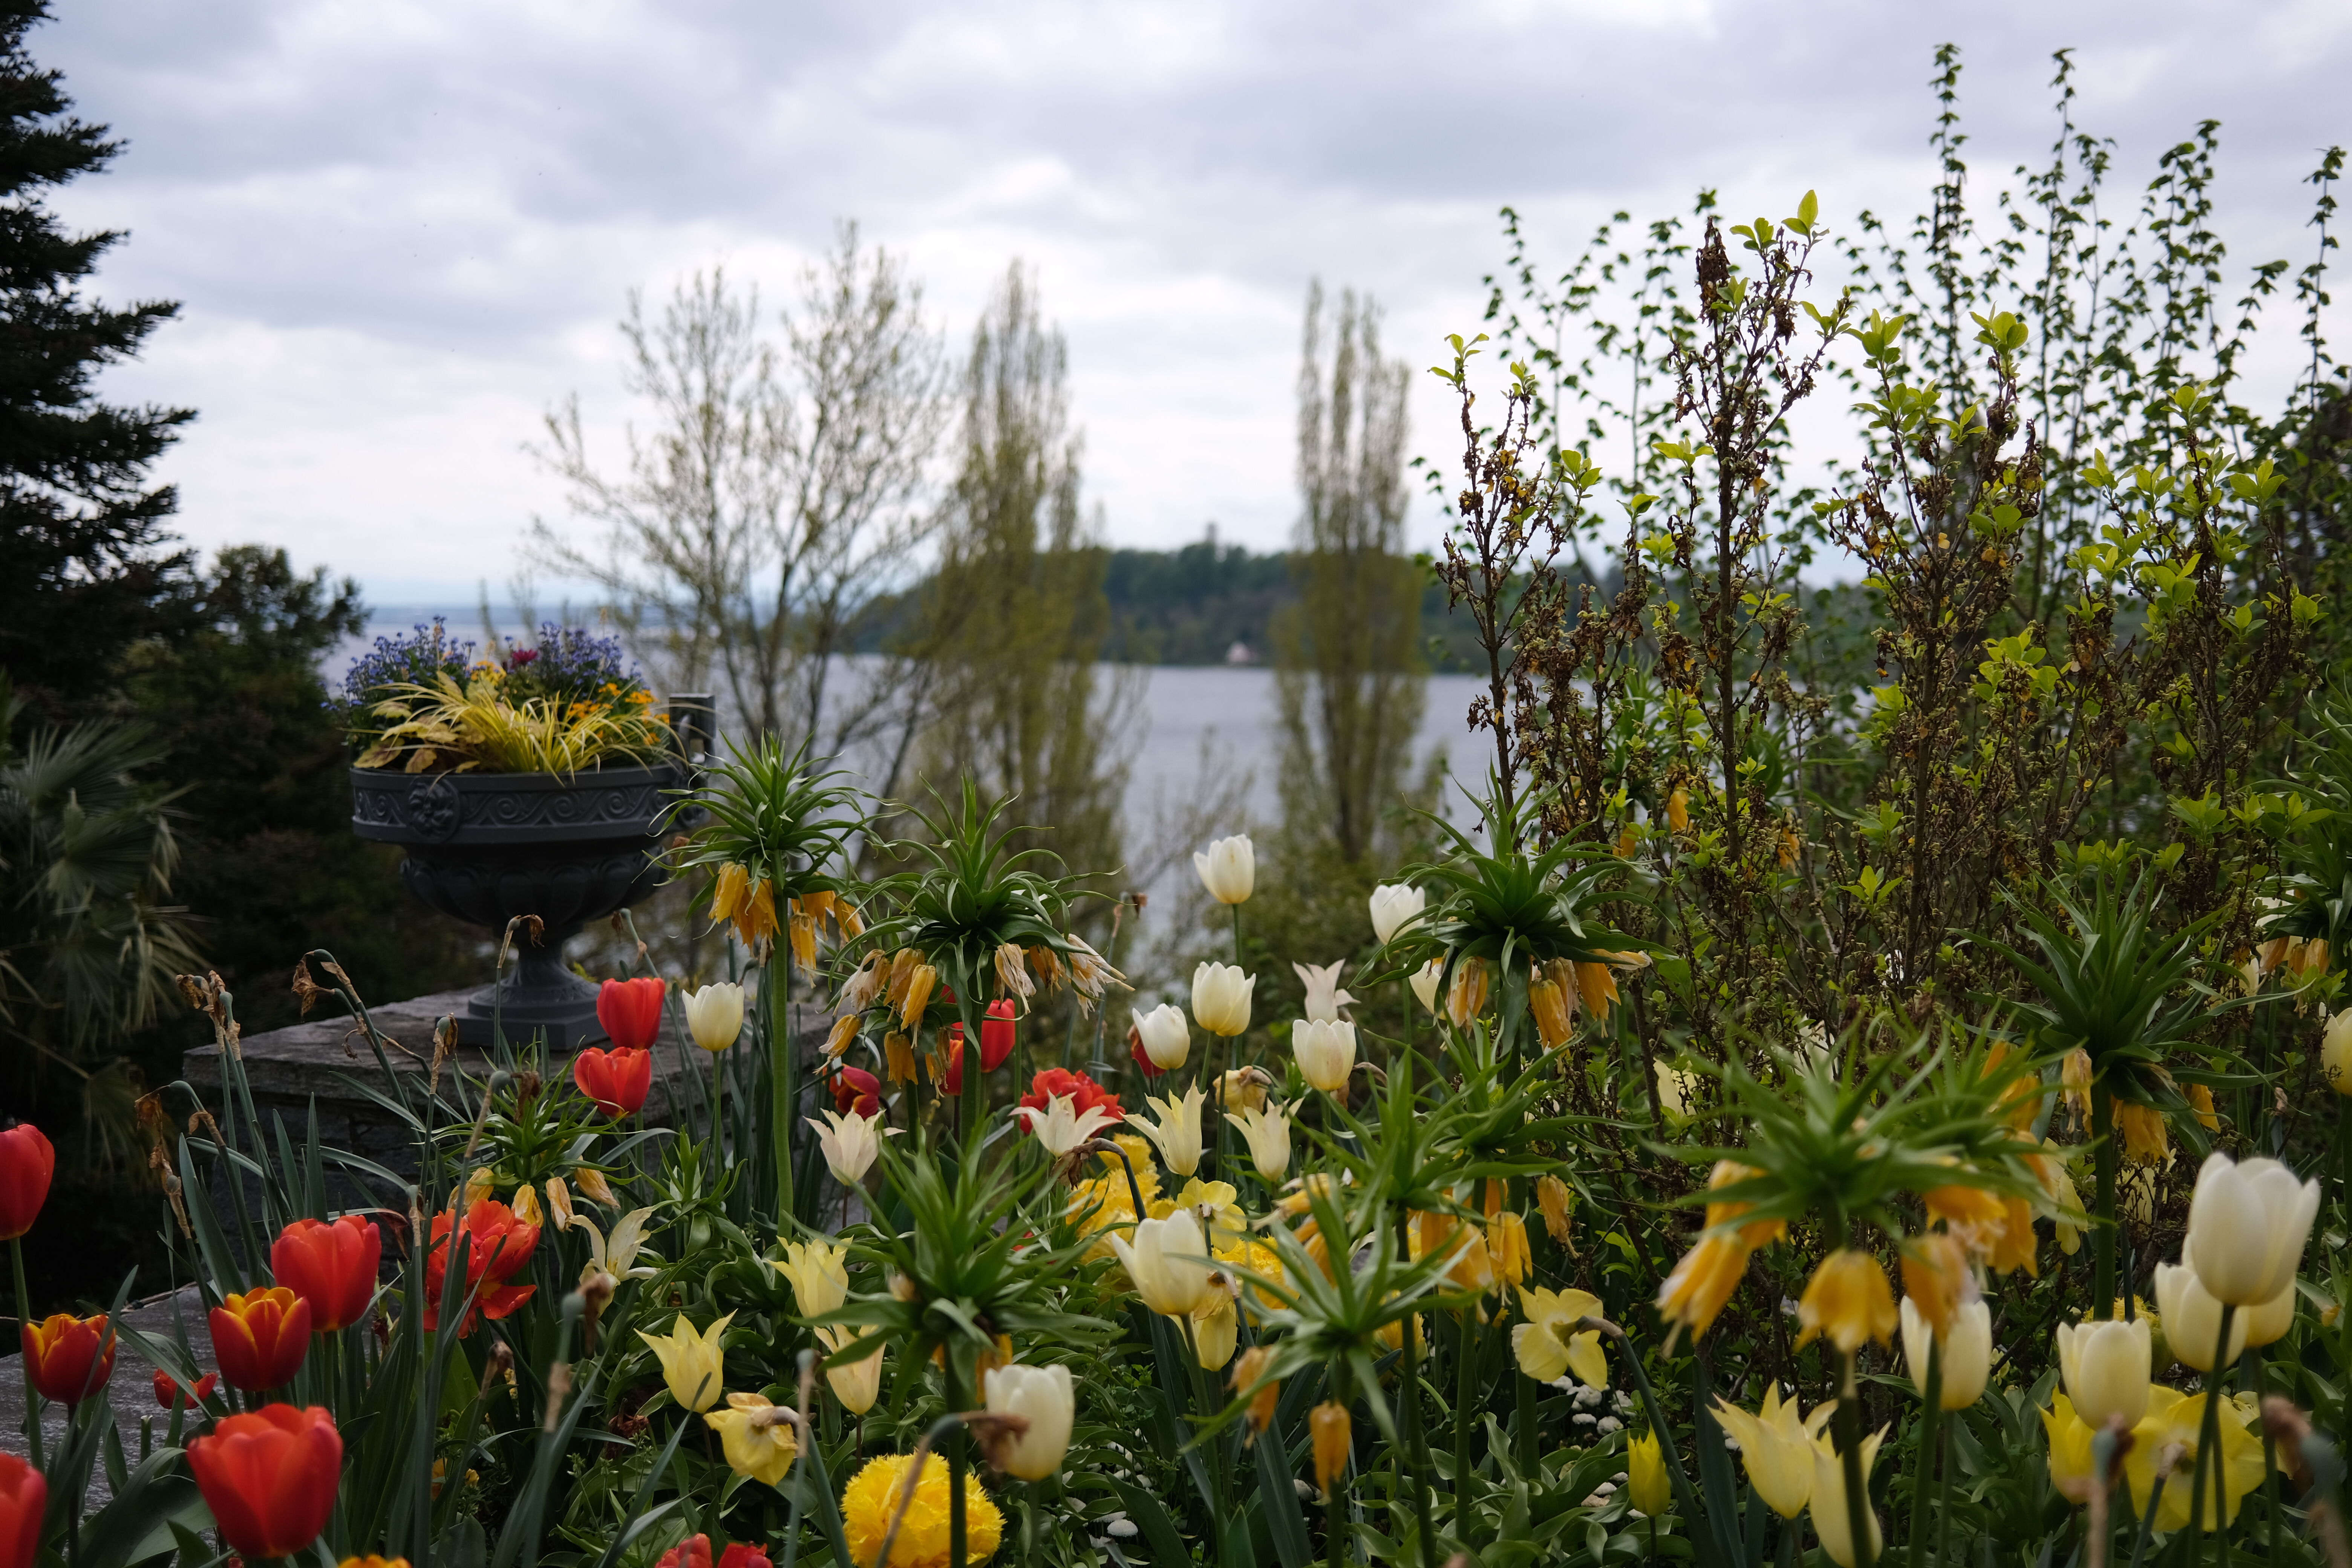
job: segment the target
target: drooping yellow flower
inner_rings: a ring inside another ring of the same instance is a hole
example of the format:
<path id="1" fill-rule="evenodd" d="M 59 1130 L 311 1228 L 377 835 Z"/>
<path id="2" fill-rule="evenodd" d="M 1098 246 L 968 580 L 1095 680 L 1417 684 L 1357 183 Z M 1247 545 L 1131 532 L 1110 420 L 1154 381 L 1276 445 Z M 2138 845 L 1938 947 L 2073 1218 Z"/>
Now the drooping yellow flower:
<path id="1" fill-rule="evenodd" d="M 1331 1483 L 1345 1472 L 1351 1452 L 1351 1419 L 1346 1405 L 1328 1400 L 1315 1406 L 1308 1415 L 1316 1480 L 1318 1489 L 1327 1500 L 1331 1497 Z"/>
<path id="2" fill-rule="evenodd" d="M 1787 1236 L 1786 1219 L 1768 1218 L 1748 1222 L 1739 1226 L 1737 1236 L 1740 1247 L 1751 1251 Z M 1764 1176 L 1764 1171 L 1729 1160 L 1718 1161 L 1710 1172 L 1708 1185 L 1712 1191 Z M 1706 1207 L 1705 1225 L 1711 1231 L 1727 1225 L 1754 1209 L 1748 1202 L 1711 1202 Z"/>
<path id="3" fill-rule="evenodd" d="M 1483 1237 L 1474 1227 L 1454 1215 L 1429 1211 L 1418 1213 L 1416 1229 L 1421 1256 L 1440 1255 L 1454 1256 L 1455 1260 L 1447 1268 L 1446 1279 L 1463 1289 L 1483 1292 L 1493 1288 L 1495 1278 Z"/>
<path id="4" fill-rule="evenodd" d="M 1984 1187 L 1957 1184 L 1930 1189 L 1921 1195 L 1930 1217 L 1942 1220 L 1963 1233 L 1979 1231 L 1990 1234 L 2006 1225 L 2006 1208 L 2000 1195 Z"/>
<path id="5" fill-rule="evenodd" d="M 2038 1278 L 2038 1250 L 2031 1203 L 2021 1196 L 2003 1199 L 2005 1218 L 2002 1226 L 1993 1237 L 1987 1257 L 1988 1266 L 2000 1275 L 2022 1267 L 2031 1278 Z"/>
<path id="6" fill-rule="evenodd" d="M 1486 1226 L 1485 1242 L 1491 1275 L 1503 1284 L 1517 1287 L 1524 1280 L 1531 1267 L 1531 1251 L 1523 1217 L 1516 1212 L 1507 1212 L 1492 1217 Z"/>
<path id="7" fill-rule="evenodd" d="M 1456 1028 L 1463 1028 L 1485 1012 L 1488 997 L 1489 984 L 1486 964 L 1481 959 L 1463 959 L 1456 966 L 1454 978 L 1446 1000 L 1447 1016 Z"/>
<path id="8" fill-rule="evenodd" d="M 1570 1247 L 1572 1255 L 1572 1195 L 1567 1185 L 1557 1177 L 1547 1174 L 1538 1178 L 1535 1186 L 1538 1205 L 1547 1230 L 1554 1241 Z"/>
<path id="9" fill-rule="evenodd" d="M 2184 1396 L 2161 1385 L 2151 1388 L 2147 1413 L 2132 1430 L 2132 1446 L 2124 1461 L 2136 1510 L 2147 1509 L 2158 1458 L 2168 1447 L 2179 1444 L 2185 1450 L 2158 1501 L 2154 1528 L 2173 1532 L 2188 1528 L 2196 1489 L 2189 1482 L 2202 1430 L 2207 1395 Z M 2223 1399 L 2218 1412 L 2219 1464 L 2209 1456 L 2204 1467 L 2203 1527 L 2210 1531 L 2231 1524 L 2246 1494 L 2261 1484 L 2264 1474 L 2262 1440 L 2248 1426 L 2249 1412 L 2233 1400 Z"/>
<path id="10" fill-rule="evenodd" d="M 2184 1095 L 2201 1126 L 2209 1131 L 2218 1131 L 2221 1129 L 2210 1088 L 2203 1084 L 2193 1084 L 2187 1087 Z"/>
<path id="11" fill-rule="evenodd" d="M 1719 1398 L 1715 1408 L 1718 1422 L 1738 1444 L 1743 1466 L 1757 1494 L 1783 1520 L 1794 1520 L 1803 1511 L 1811 1496 L 1813 1478 L 1813 1438 L 1834 1412 L 1835 1401 L 1825 1402 L 1806 1418 L 1796 1398 L 1781 1401 L 1776 1382 L 1769 1386 L 1759 1413 L 1753 1415 Z"/>
<path id="12" fill-rule="evenodd" d="M 2135 1164 L 2162 1167 L 2169 1152 L 2168 1134 L 2162 1113 L 2154 1107 L 2116 1099 L 2112 1101 L 2116 1131 L 2126 1159 Z"/>
<path id="13" fill-rule="evenodd" d="M 1619 999 L 1619 991 L 1612 968 L 1608 964 L 1600 963 L 1580 963 L 1575 965 L 1576 981 L 1583 1011 L 1591 1016 L 1596 1026 L 1605 1026 L 1612 1007 Z"/>
<path id="14" fill-rule="evenodd" d="M 849 1482 L 843 1498 L 843 1526 L 856 1568 L 875 1568 L 914 1462 L 911 1456 L 891 1456 L 868 1461 Z M 937 1453 L 926 1454 L 897 1539 L 892 1544 L 889 1568 L 949 1568 L 950 1495 L 947 1461 Z M 1002 1540 L 1003 1518 L 975 1476 L 966 1474 L 967 1563 L 979 1564 L 992 1556 Z"/>
<path id="15" fill-rule="evenodd" d="M 1661 1287 L 1657 1305 L 1661 1315 L 1672 1324 L 1691 1329 L 1694 1338 L 1703 1336 L 1727 1303 L 1745 1273 L 1750 1252 L 1732 1235 L 1706 1234 L 1681 1259 Z"/>
<path id="16" fill-rule="evenodd" d="M 1549 1051 L 1563 1046 L 1573 1037 L 1574 1007 L 1570 988 L 1547 976 L 1547 967 L 1539 967 L 1532 973 L 1528 988 L 1528 1000 L 1541 1046 Z"/>
<path id="17" fill-rule="evenodd" d="M 1272 1350 L 1259 1344 L 1243 1352 L 1234 1364 L 1230 1375 L 1230 1385 L 1237 1395 L 1250 1391 L 1265 1375 L 1273 1355 Z M 1279 1379 L 1267 1381 L 1252 1394 L 1244 1416 L 1251 1429 L 1250 1442 L 1265 1431 L 1272 1420 L 1280 1393 Z"/>
<path id="18" fill-rule="evenodd" d="M 780 1486 L 797 1455 L 797 1431 L 789 1411 L 756 1393 L 730 1393 L 726 1397 L 727 1409 L 710 1411 L 703 1416 L 707 1426 L 719 1433 L 726 1461 L 734 1472 L 772 1487 Z"/>
<path id="19" fill-rule="evenodd" d="M 1629 1438 L 1627 1449 L 1627 1490 L 1633 1508 L 1652 1520 L 1665 1515 L 1673 1505 L 1673 1489 L 1659 1438 L 1654 1432 Z"/>
<path id="20" fill-rule="evenodd" d="M 2078 1117 L 2087 1121 L 2089 1115 L 2089 1094 L 2093 1073 L 2091 1058 L 2084 1048 L 2077 1047 L 2068 1052 L 2063 1061 L 2061 1078 L 2063 1098 Z"/>
<path id="21" fill-rule="evenodd" d="M 668 1336 L 657 1336 L 640 1329 L 638 1337 L 653 1349 L 661 1364 L 667 1389 L 682 1408 L 699 1413 L 719 1403 L 723 1391 L 724 1348 L 720 1339 L 734 1316 L 731 1312 L 716 1320 L 707 1331 L 698 1332 L 683 1313 L 677 1315 Z"/>
<path id="22" fill-rule="evenodd" d="M 1688 831 L 1689 825 L 1687 789 L 1678 787 L 1672 791 L 1666 803 L 1665 815 L 1670 830 L 1678 833 Z"/>
<path id="23" fill-rule="evenodd" d="M 910 968 L 899 1006 L 899 1016 L 902 1024 L 909 1032 L 919 1028 L 937 981 L 937 970 L 933 965 L 918 962 Z"/>
<path id="24" fill-rule="evenodd" d="M 1521 1289 L 1519 1299 L 1527 1322 L 1514 1326 L 1511 1343 L 1519 1369 L 1528 1377 L 1549 1384 L 1571 1373 L 1586 1386 L 1603 1389 L 1608 1383 L 1608 1369 L 1597 1330 L 1575 1331 L 1579 1319 L 1602 1317 L 1602 1306 L 1597 1297 L 1577 1289 L 1561 1291 Z"/>
<path id="25" fill-rule="evenodd" d="M 1905 1292 L 1938 1338 L 1948 1334 L 1960 1303 L 1977 1294 L 1969 1271 L 1966 1247 L 1957 1237 L 1938 1231 L 1910 1239 L 1902 1249 L 1900 1265 Z"/>
<path id="26" fill-rule="evenodd" d="M 1798 1348 L 1822 1335 L 1849 1356 L 1869 1340 L 1889 1346 L 1900 1322 L 1887 1275 L 1869 1253 L 1851 1247 L 1833 1251 L 1816 1269 L 1799 1302 L 1800 1336 L 1796 1342 Z"/>
<path id="27" fill-rule="evenodd" d="M 789 945 L 795 965 L 804 973 L 814 970 L 817 938 L 817 915 L 803 909 L 802 900 L 788 900 Z"/>

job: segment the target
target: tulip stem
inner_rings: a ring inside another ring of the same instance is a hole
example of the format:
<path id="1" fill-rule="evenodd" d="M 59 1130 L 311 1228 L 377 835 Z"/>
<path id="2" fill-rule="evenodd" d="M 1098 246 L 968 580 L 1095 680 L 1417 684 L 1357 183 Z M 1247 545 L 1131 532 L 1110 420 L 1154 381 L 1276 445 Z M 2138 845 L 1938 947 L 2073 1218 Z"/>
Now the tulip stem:
<path id="1" fill-rule="evenodd" d="M 722 1108 L 722 1080 L 721 1052 L 709 1052 L 711 1078 L 711 1093 L 709 1135 L 714 1154 L 723 1162 L 725 1158 Z"/>
<path id="2" fill-rule="evenodd" d="M 2198 1446 L 2191 1468 L 2191 1494 L 2189 1532 L 2193 1561 L 2196 1543 L 2202 1532 L 2205 1498 L 2204 1474 L 2209 1458 L 2213 1462 L 2217 1478 L 2221 1478 L 2219 1446 L 2219 1407 L 2227 1360 L 2226 1353 L 2237 1310 L 2234 1303 L 2222 1302 L 2217 1340 L 2207 1379 Z M 2226 1543 L 2222 1549 L 2226 1563 Z"/>
<path id="3" fill-rule="evenodd" d="M 790 976 L 789 943 L 780 934 L 770 938 L 767 996 L 769 1005 L 773 1153 L 777 1163 L 778 1198 L 777 1215 L 780 1228 L 788 1230 L 795 1209 L 791 1134 L 796 1087 L 793 1082 L 793 1045 L 789 1018 Z"/>
<path id="4" fill-rule="evenodd" d="M 1872 1568 L 1875 1559 L 1869 1535 L 1871 1518 L 1861 1455 L 1862 1435 L 1855 1353 L 1841 1352 L 1841 1393 L 1834 1415 L 1837 1445 L 1842 1463 L 1851 1552 L 1854 1568 Z"/>
<path id="5" fill-rule="evenodd" d="M 1932 1332 L 1924 1391 L 1925 1409 L 1913 1482 L 1913 1510 L 1907 1552 L 1910 1568 L 1921 1568 L 1929 1524 L 1929 1492 L 1941 1437 L 1941 1398 L 1943 1376 L 1943 1338 Z"/>
<path id="6" fill-rule="evenodd" d="M 2140 1568 L 2151 1536 L 2153 1521 L 2158 1509 L 2167 1477 L 2160 1469 L 2154 1476 L 2147 1506 L 2142 1511 L 2137 1524 L 2130 1568 Z"/>
<path id="7" fill-rule="evenodd" d="M 2262 1421 L 2264 1458 L 2264 1493 L 2267 1514 L 2268 1563 L 2282 1562 L 2278 1537 L 2280 1500 L 2275 1436 L 2267 1419 Z M 2266 1394 L 2265 1358 L 2259 1347 L 2249 1346 L 2242 1361 L 2241 1384 L 2255 1392 L 2258 1410 Z"/>
<path id="8" fill-rule="evenodd" d="M 1410 1313 L 1403 1322 L 1403 1356 L 1400 1388 L 1401 1419 L 1411 1479 L 1412 1497 L 1423 1568 L 1435 1568 L 1435 1549 L 1430 1512 L 1427 1448 L 1423 1429 L 1419 1362 L 1421 1358 L 1420 1317 Z M 1397 1220 L 1397 1241 L 1400 1260 L 1410 1258 L 1409 1214 L 1401 1206 Z"/>
<path id="9" fill-rule="evenodd" d="M 26 1423 L 29 1458 L 36 1471 L 44 1468 L 41 1397 L 33 1382 L 31 1368 L 33 1356 L 20 1352 L 19 1363 L 25 1384 Z M 23 1257 L 22 1240 L 21 1237 L 10 1238 L 13 1276 L 19 1330 L 20 1347 L 25 1342 L 25 1331 L 32 1321 L 30 1297 Z"/>

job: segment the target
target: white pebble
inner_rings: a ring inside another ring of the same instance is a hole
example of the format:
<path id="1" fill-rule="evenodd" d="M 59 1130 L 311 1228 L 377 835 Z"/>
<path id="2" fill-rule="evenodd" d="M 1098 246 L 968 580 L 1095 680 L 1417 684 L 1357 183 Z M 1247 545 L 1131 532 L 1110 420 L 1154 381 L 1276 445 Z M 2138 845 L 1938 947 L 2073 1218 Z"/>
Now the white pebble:
<path id="1" fill-rule="evenodd" d="M 1611 1434 L 1622 1429 L 1623 1424 L 1614 1416 L 1604 1416 L 1598 1419 L 1595 1431 L 1603 1435 Z"/>
<path id="2" fill-rule="evenodd" d="M 1572 1424 L 1579 1426 L 1589 1427 L 1595 1426 L 1597 1418 L 1591 1415 L 1580 1413 L 1571 1416 Z"/>
<path id="3" fill-rule="evenodd" d="M 1122 1540 L 1131 1539 L 1139 1533 L 1138 1526 L 1127 1520 L 1120 1519 L 1110 1521 L 1107 1527 L 1107 1531 L 1110 1536 Z"/>

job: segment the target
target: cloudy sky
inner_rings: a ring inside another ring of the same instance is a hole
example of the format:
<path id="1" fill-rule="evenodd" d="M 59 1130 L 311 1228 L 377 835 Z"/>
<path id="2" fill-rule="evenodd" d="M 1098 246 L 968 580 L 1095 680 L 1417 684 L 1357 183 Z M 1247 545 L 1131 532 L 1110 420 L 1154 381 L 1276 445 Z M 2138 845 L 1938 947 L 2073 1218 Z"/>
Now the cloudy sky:
<path id="1" fill-rule="evenodd" d="M 1027 258 L 1067 337 L 1089 489 L 1116 542 L 1168 547 L 1202 531 L 1278 548 L 1292 520 L 1292 407 L 1299 311 L 1309 277 L 1369 290 L 1387 307 L 1390 350 L 1427 365 L 1445 331 L 1474 330 L 1500 248 L 1496 209 L 1512 203 L 1555 262 L 1611 208 L 1662 213 L 1712 184 L 1734 212 L 1783 214 L 1808 186 L 1839 222 L 1864 205 L 1907 216 L 1929 183 L 1930 52 L 1948 37 L 1967 50 L 1963 100 L 1979 195 L 2051 141 L 2050 52 L 2077 50 L 2080 122 L 2117 142 L 2117 206 L 2200 117 L 2222 121 L 2221 215 L 2234 266 L 2310 254 L 2308 173 L 2326 143 L 2352 141 L 2352 9 L 2338 0 L 1998 0 L 1958 9 L 1871 0 L 1381 0 L 1168 4 L 541 0 L 63 0 L 31 47 L 129 146 L 111 172 L 59 194 L 70 220 L 131 231 L 99 281 L 106 295 L 177 298 L 184 311 L 107 390 L 201 411 L 165 472 L 183 487 L 183 529 L 202 546 L 259 539 L 359 576 L 376 603 L 469 602 L 478 580 L 499 592 L 533 515 L 562 521 L 562 489 L 522 450 L 548 405 L 577 390 L 593 431 L 615 444 L 625 418 L 614 323 L 626 295 L 719 260 L 780 301 L 844 217 L 912 261 L 935 320 L 959 343 L 1011 258 Z M 1416 395 L 1416 449 L 1439 453 L 1447 413 L 1433 384 Z M 2283 321 L 2263 372 L 2284 386 L 2294 344 Z"/>

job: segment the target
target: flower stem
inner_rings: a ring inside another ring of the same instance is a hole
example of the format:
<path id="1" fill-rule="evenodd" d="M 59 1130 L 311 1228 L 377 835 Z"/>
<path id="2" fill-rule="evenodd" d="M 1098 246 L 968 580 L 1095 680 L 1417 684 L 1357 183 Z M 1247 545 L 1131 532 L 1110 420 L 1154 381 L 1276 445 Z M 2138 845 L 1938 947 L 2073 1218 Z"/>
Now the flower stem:
<path id="1" fill-rule="evenodd" d="M 26 1426 L 29 1458 L 36 1471 L 44 1468 L 41 1396 L 34 1385 L 30 1367 L 32 1356 L 20 1351 L 19 1361 L 25 1385 Z M 10 1245 L 20 1344 L 24 1339 L 24 1331 L 31 1322 L 31 1304 L 23 1257 L 22 1237 L 11 1238 Z"/>
<path id="2" fill-rule="evenodd" d="M 1841 1352 L 1841 1394 L 1835 1410 L 1836 1441 L 1842 1462 L 1846 1497 L 1850 1545 L 1854 1568 L 1872 1568 L 1874 1559 L 1869 1537 L 1870 1515 L 1861 1458 L 1862 1435 L 1855 1354 Z"/>
<path id="3" fill-rule="evenodd" d="M 2202 1532 L 2206 1490 L 2203 1480 L 2209 1458 L 2214 1465 L 2217 1479 L 2221 1479 L 2219 1447 L 2220 1405 L 2227 1363 L 2226 1352 L 2237 1310 L 2233 1303 L 2222 1303 L 2218 1335 L 2207 1383 L 2198 1446 L 2191 1466 L 2191 1493 L 2189 1537 L 2191 1543 L 2189 1562 L 2196 1560 L 2198 1541 Z"/>
<path id="4" fill-rule="evenodd" d="M 789 1018 L 791 972 L 788 943 L 781 933 L 771 938 L 767 988 L 769 1006 L 773 1154 L 777 1163 L 778 1222 L 786 1228 L 795 1210 L 792 1155 L 792 1123 L 796 1087 L 793 1081 L 793 1045 Z"/>
<path id="5" fill-rule="evenodd" d="M 1907 1549 L 1910 1568 L 1921 1568 L 1928 1529 L 1929 1487 L 1940 1437 L 1942 1376 L 1942 1335 L 1932 1335 L 1924 1394 L 1925 1410 L 1920 1436 L 1915 1456 L 1912 1517 Z"/>

